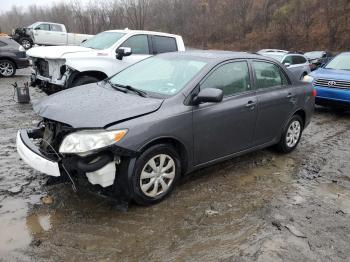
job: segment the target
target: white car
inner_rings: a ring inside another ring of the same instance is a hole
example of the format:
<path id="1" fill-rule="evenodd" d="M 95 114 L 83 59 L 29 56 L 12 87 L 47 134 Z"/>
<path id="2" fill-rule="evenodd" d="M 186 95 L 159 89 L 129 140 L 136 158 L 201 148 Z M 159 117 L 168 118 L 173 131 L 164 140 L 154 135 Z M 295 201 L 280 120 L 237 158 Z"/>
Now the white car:
<path id="1" fill-rule="evenodd" d="M 26 52 L 32 61 L 33 67 L 31 82 L 32 86 L 39 86 L 48 94 L 64 89 L 85 84 L 97 82 L 110 77 L 128 66 L 151 56 L 160 53 L 180 51 L 185 51 L 184 43 L 181 36 L 163 33 L 148 31 L 126 30 L 112 30 L 103 32 L 86 41 L 79 46 L 34 47 Z"/>
<path id="2" fill-rule="evenodd" d="M 272 58 L 285 65 L 295 76 L 297 78 L 301 80 L 307 75 L 312 72 L 311 71 L 311 66 L 307 58 L 303 55 L 295 53 L 291 53 L 287 51 L 283 50 L 270 50 L 272 51 L 267 51 L 263 52 L 259 51 L 258 53 L 261 55 L 266 56 Z"/>
<path id="3" fill-rule="evenodd" d="M 67 30 L 64 24 L 55 23 L 49 22 L 37 22 L 25 28 L 17 28 L 13 34 L 13 38 L 26 49 L 30 49 L 34 44 L 41 45 L 48 45 L 52 46 L 63 45 L 80 45 L 84 41 L 92 37 L 94 35 L 81 34 L 71 33 L 67 33 Z"/>

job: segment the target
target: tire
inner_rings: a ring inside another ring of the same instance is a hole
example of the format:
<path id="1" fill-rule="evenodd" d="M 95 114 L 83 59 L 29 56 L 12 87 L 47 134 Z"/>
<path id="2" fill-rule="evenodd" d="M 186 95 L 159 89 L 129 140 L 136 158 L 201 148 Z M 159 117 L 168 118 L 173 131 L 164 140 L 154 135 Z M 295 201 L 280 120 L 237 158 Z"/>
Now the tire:
<path id="1" fill-rule="evenodd" d="M 21 38 L 19 42 L 20 44 L 21 45 L 27 50 L 33 47 L 33 43 L 32 39 L 31 39 L 27 37 L 22 37 L 24 38 Z"/>
<path id="2" fill-rule="evenodd" d="M 146 206 L 155 204 L 166 198 L 173 190 L 181 174 L 181 163 L 179 155 L 173 147 L 167 144 L 160 144 L 151 147 L 141 154 L 141 156 L 137 159 L 132 177 L 132 181 L 133 199 L 137 204 Z M 161 164 L 163 166 L 163 173 L 157 171 L 157 170 Z M 154 167 L 152 169 L 152 162 Z M 163 161 L 163 164 L 160 163 Z"/>
<path id="3" fill-rule="evenodd" d="M 12 77 L 16 72 L 16 67 L 15 63 L 9 60 L 4 59 L 0 59 L 0 76 L 5 77 Z"/>
<path id="4" fill-rule="evenodd" d="M 303 126 L 303 122 L 302 118 L 298 115 L 294 115 L 290 120 L 286 126 L 282 134 L 281 138 L 279 142 L 276 146 L 277 150 L 282 153 L 289 153 L 293 151 L 297 146 L 300 141 L 301 135 L 302 137 Z"/>
<path id="5" fill-rule="evenodd" d="M 95 77 L 89 76 L 81 76 L 83 77 L 79 77 L 73 81 L 73 83 L 71 87 L 74 87 L 88 84 L 95 83 L 100 81 L 101 80 Z"/>

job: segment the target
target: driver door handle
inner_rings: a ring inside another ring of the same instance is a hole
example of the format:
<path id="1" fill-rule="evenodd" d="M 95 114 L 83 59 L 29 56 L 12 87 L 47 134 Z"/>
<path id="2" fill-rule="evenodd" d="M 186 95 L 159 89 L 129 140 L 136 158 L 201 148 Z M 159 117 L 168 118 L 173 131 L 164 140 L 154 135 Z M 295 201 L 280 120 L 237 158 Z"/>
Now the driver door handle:
<path id="1" fill-rule="evenodd" d="M 296 96 L 291 93 L 287 93 L 289 94 L 285 97 L 289 99 L 290 99 L 295 97 Z"/>
<path id="2" fill-rule="evenodd" d="M 256 106 L 256 102 L 254 101 L 248 101 L 248 103 L 246 105 L 247 108 L 255 109 L 253 108 Z"/>

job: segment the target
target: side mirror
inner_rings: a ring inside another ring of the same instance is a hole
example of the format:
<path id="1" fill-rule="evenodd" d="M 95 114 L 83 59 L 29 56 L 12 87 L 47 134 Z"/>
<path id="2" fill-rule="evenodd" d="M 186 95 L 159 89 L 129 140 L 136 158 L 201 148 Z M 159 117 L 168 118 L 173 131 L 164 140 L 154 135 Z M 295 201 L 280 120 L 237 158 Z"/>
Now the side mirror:
<path id="1" fill-rule="evenodd" d="M 291 63 L 284 63 L 285 67 L 287 67 L 291 66 Z"/>
<path id="2" fill-rule="evenodd" d="M 194 104 L 207 103 L 217 103 L 222 101 L 223 99 L 223 92 L 221 89 L 213 88 L 206 88 L 202 90 L 193 98 L 193 102 Z"/>
<path id="3" fill-rule="evenodd" d="M 117 49 L 116 52 L 116 57 L 118 60 L 122 60 L 124 58 L 122 57 L 129 56 L 133 53 L 132 52 L 131 48 L 127 47 L 121 47 Z"/>

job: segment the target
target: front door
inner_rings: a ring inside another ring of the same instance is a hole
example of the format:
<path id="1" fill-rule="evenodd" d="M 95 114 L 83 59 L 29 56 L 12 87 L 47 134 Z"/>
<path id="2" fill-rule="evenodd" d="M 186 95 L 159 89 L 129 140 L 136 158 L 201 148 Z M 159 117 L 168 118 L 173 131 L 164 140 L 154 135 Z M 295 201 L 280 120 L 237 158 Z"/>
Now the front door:
<path id="1" fill-rule="evenodd" d="M 45 23 L 41 23 L 34 28 L 34 33 L 33 31 L 34 37 L 34 42 L 37 44 L 48 44 L 50 40 L 50 28 L 49 24 Z"/>
<path id="2" fill-rule="evenodd" d="M 286 121 L 291 113 L 295 105 L 295 92 L 288 78 L 281 67 L 271 62 L 265 61 L 252 61 L 253 70 L 255 77 L 255 82 L 257 91 L 256 94 L 258 102 L 258 114 L 254 138 L 255 145 L 262 145 L 270 142 L 279 136 L 283 127 L 283 125 Z"/>
<path id="3" fill-rule="evenodd" d="M 123 57 L 123 59 L 117 63 L 114 63 L 114 72 L 118 72 L 120 70 L 138 62 L 151 56 L 151 54 L 149 46 L 148 36 L 143 34 L 140 35 L 136 35 L 132 36 L 126 40 L 123 44 L 121 44 L 119 48 L 122 47 L 127 47 L 131 48 L 132 52 L 133 53 L 129 56 Z M 112 58 L 115 59 L 115 56 Z"/>
<path id="4" fill-rule="evenodd" d="M 251 78 L 247 61 L 235 61 L 222 64 L 213 70 L 209 75 L 200 85 L 200 89 L 209 88 L 219 88 L 223 90 L 224 98 L 222 102 L 218 103 L 205 103 L 193 107 L 194 152 L 195 164 L 198 165 L 239 152 L 250 147 L 252 143 L 257 112 L 255 91 L 251 87 Z"/>

